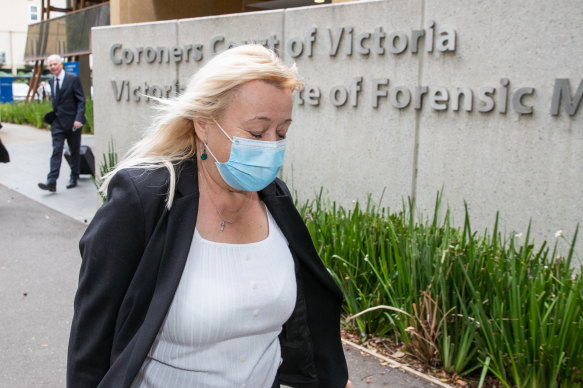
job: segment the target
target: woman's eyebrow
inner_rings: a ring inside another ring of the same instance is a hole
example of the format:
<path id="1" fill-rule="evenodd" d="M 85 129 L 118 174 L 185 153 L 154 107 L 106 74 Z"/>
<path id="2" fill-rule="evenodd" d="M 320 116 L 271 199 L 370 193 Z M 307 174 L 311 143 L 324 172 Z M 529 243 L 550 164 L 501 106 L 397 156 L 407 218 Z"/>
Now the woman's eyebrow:
<path id="1" fill-rule="evenodd" d="M 257 116 L 253 117 L 246 121 L 248 121 L 259 120 L 269 122 L 273 121 L 272 120 L 272 119 L 266 116 Z M 284 119 L 284 123 L 291 123 L 293 119 L 289 118 L 285 120 Z"/>

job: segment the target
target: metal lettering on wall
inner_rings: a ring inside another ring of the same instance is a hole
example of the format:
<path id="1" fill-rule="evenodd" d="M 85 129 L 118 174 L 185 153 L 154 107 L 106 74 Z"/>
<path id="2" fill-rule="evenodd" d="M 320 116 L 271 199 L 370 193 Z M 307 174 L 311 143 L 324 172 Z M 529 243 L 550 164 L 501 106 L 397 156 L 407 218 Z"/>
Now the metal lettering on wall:
<path id="1" fill-rule="evenodd" d="M 308 29 L 303 36 L 290 38 L 286 43 L 274 34 L 262 39 L 241 41 L 232 41 L 221 35 L 215 36 L 206 43 L 197 42 L 192 44 L 167 46 L 124 47 L 122 43 L 113 43 L 109 51 L 111 62 L 118 66 L 158 65 L 166 63 L 201 62 L 207 55 L 211 56 L 239 44 L 252 43 L 261 44 L 275 51 L 285 50 L 291 58 L 312 57 L 315 51 L 317 42 L 322 42 L 326 54 L 333 59 L 341 56 L 361 58 L 365 60 L 373 56 L 388 56 L 417 55 L 422 49 L 427 53 L 455 54 L 457 47 L 457 34 L 453 28 L 437 28 L 435 22 L 430 22 L 426 28 L 408 33 L 401 31 L 386 33 L 380 25 L 368 31 L 357 31 L 351 26 L 319 29 L 315 27 Z M 496 112 L 505 115 L 509 110 L 521 115 L 531 115 L 535 112 L 536 92 L 535 87 L 520 85 L 514 88 L 508 78 L 501 78 L 496 86 L 485 86 L 474 90 L 468 87 L 449 87 L 422 85 L 410 87 L 402 85 L 393 86 L 392 79 L 372 77 L 366 80 L 363 75 L 355 75 L 347 85 L 335 85 L 324 91 L 317 85 L 306 85 L 301 92 L 294 94 L 295 105 L 319 107 L 324 99 L 337 108 L 348 106 L 355 108 L 359 107 L 359 96 L 366 91 L 370 98 L 370 109 L 380 109 L 388 106 L 401 110 L 411 109 L 420 110 L 426 106 L 435 111 Z M 184 89 L 177 80 L 170 85 L 156 85 L 145 82 L 132 83 L 128 80 L 110 80 L 115 101 L 149 102 L 150 97 L 169 98 L 178 94 Z M 558 116 L 563 111 L 569 116 L 576 115 L 583 99 L 583 78 L 579 84 L 577 90 L 573 95 L 570 80 L 559 78 L 555 80 L 549 108 L 551 115 Z"/>

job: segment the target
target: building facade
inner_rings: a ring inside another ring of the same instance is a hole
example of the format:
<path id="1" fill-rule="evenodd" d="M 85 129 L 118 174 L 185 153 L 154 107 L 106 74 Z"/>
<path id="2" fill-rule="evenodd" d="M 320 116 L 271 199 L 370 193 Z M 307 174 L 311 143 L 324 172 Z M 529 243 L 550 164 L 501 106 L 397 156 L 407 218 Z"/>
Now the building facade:
<path id="1" fill-rule="evenodd" d="M 0 71 L 16 74 L 18 70 L 27 71 L 32 64 L 25 62 L 24 57 L 28 27 L 29 24 L 40 22 L 42 17 L 42 0 L 0 0 L 0 34 Z M 52 5 L 62 8 L 66 6 L 67 0 L 52 0 Z M 63 15 L 63 13 L 57 12 L 52 12 L 50 17 L 55 17 Z"/>

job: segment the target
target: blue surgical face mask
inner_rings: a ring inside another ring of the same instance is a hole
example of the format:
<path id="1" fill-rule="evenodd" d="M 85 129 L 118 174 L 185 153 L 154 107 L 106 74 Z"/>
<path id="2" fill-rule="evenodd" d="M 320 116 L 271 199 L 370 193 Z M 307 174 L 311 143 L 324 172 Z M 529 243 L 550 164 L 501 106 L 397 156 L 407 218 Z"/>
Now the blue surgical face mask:
<path id="1" fill-rule="evenodd" d="M 261 190 L 271 183 L 277 176 L 284 161 L 285 145 L 285 140 L 275 141 L 269 141 L 255 140 L 236 137 L 231 138 L 215 119 L 214 122 L 218 127 L 232 143 L 229 159 L 226 163 L 222 163 L 217 160 L 212 151 L 206 143 L 205 146 L 215 161 L 218 171 L 225 182 L 234 189 L 246 191 L 257 191 Z"/>

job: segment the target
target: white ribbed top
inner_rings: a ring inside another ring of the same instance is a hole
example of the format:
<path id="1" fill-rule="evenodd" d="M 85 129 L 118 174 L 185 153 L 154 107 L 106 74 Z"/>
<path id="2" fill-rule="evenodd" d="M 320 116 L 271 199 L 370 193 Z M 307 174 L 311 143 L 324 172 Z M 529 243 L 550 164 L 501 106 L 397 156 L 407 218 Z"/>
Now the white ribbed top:
<path id="1" fill-rule="evenodd" d="M 229 244 L 204 240 L 196 229 L 182 277 L 164 323 L 132 387 L 172 388 L 195 387 L 216 388 L 237 387 L 271 387 L 281 360 L 281 354 L 278 337 L 283 324 L 289 317 L 294 309 L 296 298 L 296 283 L 293 259 L 289 250 L 287 241 L 268 211 L 269 236 L 263 241 L 247 244 Z"/>

